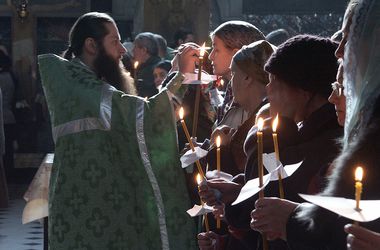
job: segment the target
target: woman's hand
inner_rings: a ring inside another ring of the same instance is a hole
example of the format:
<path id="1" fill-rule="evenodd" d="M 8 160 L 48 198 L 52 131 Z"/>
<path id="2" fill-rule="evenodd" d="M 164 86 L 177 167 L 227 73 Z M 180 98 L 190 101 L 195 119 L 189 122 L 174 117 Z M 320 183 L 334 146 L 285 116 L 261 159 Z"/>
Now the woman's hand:
<path id="1" fill-rule="evenodd" d="M 219 249 L 220 245 L 220 236 L 217 234 L 211 231 L 207 232 L 203 232 L 198 234 L 197 239 L 198 237 L 198 241 L 199 249 L 202 250 L 215 250 Z"/>
<path id="2" fill-rule="evenodd" d="M 286 240 L 286 227 L 287 221 L 292 211 L 300 204 L 283 199 L 275 198 L 261 198 L 256 201 L 255 205 L 255 209 L 251 213 L 251 228 L 262 233 L 265 232 L 269 240 L 273 240 L 279 238 Z"/>
<path id="3" fill-rule="evenodd" d="M 207 180 L 207 184 L 200 186 L 200 193 L 199 191 L 200 198 L 210 206 L 213 206 L 220 202 L 227 204 L 229 204 L 234 201 L 237 197 L 242 187 L 240 184 L 235 183 L 231 181 L 227 181 L 222 179 L 215 179 L 211 180 Z"/>
<path id="4" fill-rule="evenodd" d="M 348 234 L 347 239 L 347 249 L 352 250 L 373 250 L 380 249 L 380 234 L 369 230 L 357 225 L 347 224 L 344 229 Z"/>

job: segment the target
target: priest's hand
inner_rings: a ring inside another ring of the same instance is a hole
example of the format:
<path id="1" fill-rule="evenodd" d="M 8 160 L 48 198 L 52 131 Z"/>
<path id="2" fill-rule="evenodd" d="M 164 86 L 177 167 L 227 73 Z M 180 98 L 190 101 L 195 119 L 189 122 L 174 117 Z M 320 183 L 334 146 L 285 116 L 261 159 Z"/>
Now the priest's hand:
<path id="1" fill-rule="evenodd" d="M 197 239 L 198 237 L 198 241 L 199 249 L 202 250 L 213 250 L 220 249 L 220 241 L 221 236 L 211 231 L 209 232 L 203 232 L 198 234 Z"/>
<path id="2" fill-rule="evenodd" d="M 193 43 L 188 43 L 181 45 L 175 57 L 173 58 L 172 63 L 173 67 L 178 67 L 178 71 L 182 73 L 182 74 L 189 73 L 194 73 L 196 64 L 199 60 L 199 55 L 200 53 L 199 46 Z"/>
<path id="3" fill-rule="evenodd" d="M 283 199 L 275 198 L 261 198 L 256 201 L 255 206 L 255 210 L 251 211 L 251 216 L 252 220 L 250 225 L 253 230 L 267 233 L 268 240 L 273 240 L 279 238 L 286 240 L 286 227 L 287 221 L 292 211 L 300 204 Z"/>
<path id="4" fill-rule="evenodd" d="M 347 239 L 347 249 L 352 250 L 371 250 L 380 249 L 380 234 L 369 230 L 364 228 L 363 227 L 350 224 L 347 224 L 344 229 L 348 234 Z"/>
<path id="5" fill-rule="evenodd" d="M 241 185 L 231 181 L 227 181 L 223 179 L 211 179 L 213 180 L 208 180 L 206 185 L 201 185 L 199 194 L 201 199 L 205 202 L 210 206 L 213 206 L 221 202 L 226 203 L 224 204 L 229 204 L 234 201 L 237 197 L 242 187 Z"/>

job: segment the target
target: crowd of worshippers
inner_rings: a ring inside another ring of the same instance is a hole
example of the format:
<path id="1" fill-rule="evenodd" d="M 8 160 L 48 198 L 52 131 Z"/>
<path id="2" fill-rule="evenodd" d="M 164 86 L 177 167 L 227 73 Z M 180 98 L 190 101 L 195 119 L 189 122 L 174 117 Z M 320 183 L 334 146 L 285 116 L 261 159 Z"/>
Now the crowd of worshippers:
<path id="1" fill-rule="evenodd" d="M 207 56 L 212 70 L 207 72 L 218 76 L 217 80 L 202 88 L 200 102 L 197 132 L 192 138 L 194 144 L 208 151 L 207 156 L 200 161 L 204 171 L 216 170 L 216 136 L 221 137 L 221 171 L 234 177 L 230 181 L 213 175 L 198 190 L 195 180 L 198 169 L 190 167 L 185 169 L 189 192 L 194 204 L 200 204 L 199 198 L 214 208 L 213 215 L 207 216 L 211 229 L 198 235 L 199 249 L 347 249 L 378 249 L 380 240 L 380 225 L 378 221 L 363 223 L 363 227 L 351 225 L 351 221 L 317 206 L 305 202 L 298 194 L 319 194 L 353 199 L 355 193 L 353 173 L 359 164 L 365 168 L 365 187 L 361 198 L 374 201 L 380 197 L 380 190 L 377 182 L 380 171 L 376 170 L 379 158 L 379 87 L 380 82 L 378 57 L 380 50 L 378 37 L 380 4 L 375 1 L 352 0 L 347 7 L 341 29 L 329 38 L 310 35 L 297 35 L 276 46 L 270 43 L 262 32 L 252 24 L 241 21 L 224 22 L 211 33 L 212 45 L 211 51 Z M 265 199 L 257 194 L 236 205 L 232 205 L 245 183 L 258 177 L 257 117 L 264 118 L 263 137 L 263 153 L 275 152 L 272 136 L 272 121 L 278 113 L 278 135 L 280 158 L 283 165 L 293 164 L 302 161 L 300 168 L 290 177 L 282 180 L 284 195 L 280 200 L 277 182 L 271 182 L 264 188 Z M 196 86 L 190 85 L 184 98 L 173 104 L 175 108 L 184 107 L 188 114 L 185 120 L 191 132 Z M 179 147 L 182 153 L 191 149 L 181 125 L 178 120 Z M 199 46 L 193 43 L 186 43 L 179 46 L 176 59 L 181 58 L 181 52 L 189 48 L 197 52 L 195 56 L 199 56 Z M 138 50 L 147 34 L 143 33 L 136 37 L 134 54 L 140 58 Z M 211 92 L 212 88 L 223 95 L 223 102 L 215 105 Z M 221 226 L 217 226 L 216 220 L 222 220 Z M 205 65 L 205 71 L 211 68 Z M 360 15 L 360 10 L 366 13 Z"/>
<path id="2" fill-rule="evenodd" d="M 243 21 L 227 21 L 210 33 L 211 48 L 200 61 L 202 47 L 194 43 L 192 34 L 184 32 L 174 50 L 168 49 L 162 36 L 147 32 L 138 34 L 133 43 L 124 45 L 127 49 L 122 61 L 133 79 L 137 95 L 144 98 L 154 97 L 180 73 L 191 73 L 195 75 L 215 75 L 217 79 L 206 84 L 189 84 L 184 95 L 171 96 L 172 108 L 176 114 L 179 153 L 183 154 L 195 145 L 208 152 L 198 163 L 207 178 L 199 186 L 195 180 L 200 170 L 195 163 L 183 169 L 189 195 L 193 204 L 205 203 L 214 209 L 200 223 L 202 230 L 197 236 L 199 249 L 377 249 L 380 245 L 380 225 L 379 220 L 354 225 L 351 220 L 303 200 L 298 194 L 321 195 L 353 199 L 355 194 L 354 171 L 359 164 L 364 170 L 362 200 L 380 200 L 380 191 L 378 183 L 380 172 L 375 168 L 380 159 L 380 69 L 379 54 L 380 2 L 375 0 L 351 0 L 346 9 L 341 29 L 330 38 L 304 34 L 289 38 L 276 46 L 254 25 Z M 259 156 L 261 151 L 268 154 L 276 152 L 272 124 L 276 117 L 279 159 L 283 166 L 302 163 L 291 176 L 267 184 L 262 191 L 235 205 L 231 204 L 236 200 L 245 184 L 260 176 L 259 169 L 262 164 Z M 178 117 L 179 107 L 184 108 L 186 115 L 184 119 Z M 187 124 L 188 130 L 192 132 L 190 142 L 183 123 Z M 132 94 L 122 83 L 118 88 L 127 93 Z M 259 131 L 262 135 L 262 148 L 258 145 Z M 263 128 L 258 126 L 259 118 L 263 119 Z M 195 63 L 186 66 L 186 59 Z M 216 138 L 220 138 L 220 146 L 216 144 Z M 280 181 L 283 194 L 278 191 Z M 219 163 L 221 171 L 215 172 Z M 185 81 L 189 76 L 184 74 Z"/>

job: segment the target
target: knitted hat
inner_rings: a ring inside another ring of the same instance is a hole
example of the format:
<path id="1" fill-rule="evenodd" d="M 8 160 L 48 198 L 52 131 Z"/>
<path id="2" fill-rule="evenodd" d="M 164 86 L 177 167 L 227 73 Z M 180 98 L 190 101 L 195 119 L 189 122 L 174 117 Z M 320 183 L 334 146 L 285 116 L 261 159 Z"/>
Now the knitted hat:
<path id="1" fill-rule="evenodd" d="M 338 44 L 329 39 L 310 35 L 299 35 L 289 39 L 284 43 L 279 46 L 269 59 L 265 66 L 265 71 L 269 72 L 282 80 L 290 86 L 302 89 L 306 91 L 321 95 L 327 99 L 331 92 L 331 83 L 335 81 L 338 66 L 338 62 L 334 54 Z"/>

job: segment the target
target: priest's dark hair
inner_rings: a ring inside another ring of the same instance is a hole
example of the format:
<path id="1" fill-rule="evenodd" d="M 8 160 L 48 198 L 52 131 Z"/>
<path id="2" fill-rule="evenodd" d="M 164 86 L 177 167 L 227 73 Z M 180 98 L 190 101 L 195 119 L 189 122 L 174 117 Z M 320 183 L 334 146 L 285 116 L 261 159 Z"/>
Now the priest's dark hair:
<path id="1" fill-rule="evenodd" d="M 81 55 L 82 53 L 84 43 L 87 38 L 93 38 L 97 43 L 101 43 L 103 39 L 108 33 L 105 23 L 115 23 L 112 17 L 105 13 L 95 12 L 90 12 L 85 14 L 78 18 L 72 27 L 69 34 L 69 39 L 68 48 L 64 51 L 62 56 L 66 59 L 71 60 L 74 56 L 76 57 Z"/>

